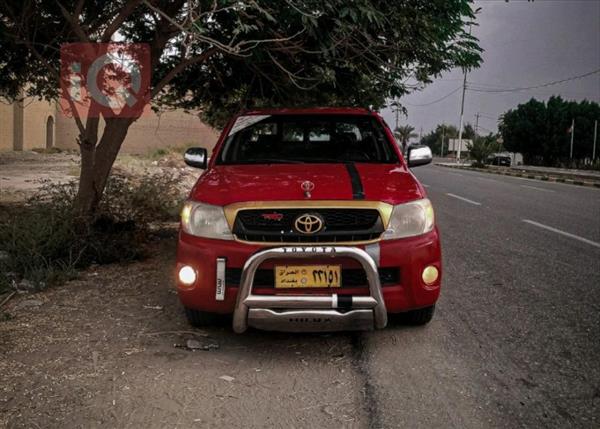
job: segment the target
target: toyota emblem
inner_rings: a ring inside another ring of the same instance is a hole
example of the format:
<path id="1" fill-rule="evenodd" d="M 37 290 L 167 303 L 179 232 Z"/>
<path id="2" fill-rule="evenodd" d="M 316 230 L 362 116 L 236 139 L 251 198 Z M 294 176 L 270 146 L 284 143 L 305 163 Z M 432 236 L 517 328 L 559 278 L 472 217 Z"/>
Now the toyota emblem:
<path id="1" fill-rule="evenodd" d="M 311 193 L 314 189 L 315 188 L 315 184 L 313 182 L 309 181 L 305 181 L 301 184 L 301 188 L 304 192 L 305 197 L 307 198 L 311 198 Z"/>
<path id="2" fill-rule="evenodd" d="M 320 232 L 324 227 L 324 220 L 320 215 L 312 213 L 307 213 L 301 215 L 297 217 L 294 223 L 295 230 L 300 233 L 308 235 L 314 234 Z"/>

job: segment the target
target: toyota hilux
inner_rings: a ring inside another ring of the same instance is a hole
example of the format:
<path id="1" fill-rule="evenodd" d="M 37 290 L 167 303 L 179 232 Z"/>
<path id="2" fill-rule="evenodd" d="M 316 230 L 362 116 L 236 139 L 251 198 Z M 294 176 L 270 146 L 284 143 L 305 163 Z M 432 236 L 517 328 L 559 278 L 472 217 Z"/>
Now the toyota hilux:
<path id="1" fill-rule="evenodd" d="M 205 170 L 198 179 L 182 209 L 175 275 L 178 294 L 190 324 L 197 326 L 209 324 L 221 315 L 232 315 L 233 331 L 240 333 L 250 327 L 267 330 L 292 331 L 330 331 L 382 329 L 395 314 L 411 324 L 425 324 L 431 320 L 440 291 L 442 273 L 440 240 L 432 205 L 424 188 L 409 169 L 432 161 L 431 150 L 426 146 L 411 146 L 404 158 L 395 142 L 393 133 L 379 114 L 369 109 L 353 108 L 247 110 L 233 117 L 225 127 L 209 158 L 206 148 L 189 148 L 184 155 L 185 164 Z"/>

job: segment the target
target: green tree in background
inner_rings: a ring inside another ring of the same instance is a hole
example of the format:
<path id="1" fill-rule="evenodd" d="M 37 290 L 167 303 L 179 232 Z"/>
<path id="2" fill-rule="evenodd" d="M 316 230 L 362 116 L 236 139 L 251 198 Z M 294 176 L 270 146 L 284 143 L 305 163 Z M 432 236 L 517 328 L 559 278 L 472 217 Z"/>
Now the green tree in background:
<path id="1" fill-rule="evenodd" d="M 474 140 L 477 135 L 476 131 L 471 123 L 466 123 L 463 128 L 463 132 L 462 137 L 465 140 Z"/>
<path id="2" fill-rule="evenodd" d="M 466 144 L 470 156 L 475 162 L 472 164 L 477 167 L 485 167 L 485 162 L 490 155 L 501 150 L 501 145 L 497 141 L 497 137 L 491 133 L 486 136 L 476 136 L 471 142 Z"/>
<path id="3" fill-rule="evenodd" d="M 288 0 L 280 2 L 269 0 L 135 0 L 95 1 L 69 0 L 55 1 L 7 0 L 0 3 L 0 94 L 12 100 L 28 95 L 55 101 L 59 94 L 60 46 L 67 42 L 110 42 L 116 35 L 121 42 L 148 43 L 151 51 L 151 87 L 148 95 L 155 108 L 199 109 L 205 121 L 220 128 L 233 113 L 245 108 L 318 105 L 384 106 L 386 99 L 402 97 L 418 86 L 447 70 L 477 67 L 481 60 L 477 40 L 467 30 L 475 18 L 470 0 L 412 1 L 395 2 L 384 0 Z M 86 120 L 75 117 L 79 132 L 77 139 L 82 159 L 76 210 L 88 219 L 98 206 L 113 164 L 130 127 L 138 118 L 99 118 L 88 115 Z"/>
<path id="4" fill-rule="evenodd" d="M 581 102 L 567 101 L 558 96 L 551 96 L 547 102 L 539 101 L 533 98 L 526 103 L 519 105 L 503 114 L 499 126 L 499 130 L 502 136 L 505 148 L 512 152 L 519 152 L 523 154 L 525 164 L 551 166 L 575 166 L 584 167 L 590 163 L 592 153 L 594 120 L 600 120 L 600 104 L 585 100 Z M 570 159 L 570 129 L 573 118 L 575 122 L 573 152 L 573 160 Z"/>
<path id="5" fill-rule="evenodd" d="M 403 152 L 405 151 L 408 145 L 410 139 L 419 136 L 414 132 L 415 128 L 407 124 L 407 125 L 396 127 L 394 134 L 399 141 Z"/>
<path id="6" fill-rule="evenodd" d="M 434 130 L 428 133 L 422 137 L 421 143 L 429 146 L 434 154 L 439 156 L 447 154 L 448 150 L 448 143 L 449 139 L 454 139 L 458 137 L 458 131 L 456 126 L 444 124 L 438 124 Z M 444 151 L 442 155 L 442 136 L 444 139 L 443 145 Z"/>

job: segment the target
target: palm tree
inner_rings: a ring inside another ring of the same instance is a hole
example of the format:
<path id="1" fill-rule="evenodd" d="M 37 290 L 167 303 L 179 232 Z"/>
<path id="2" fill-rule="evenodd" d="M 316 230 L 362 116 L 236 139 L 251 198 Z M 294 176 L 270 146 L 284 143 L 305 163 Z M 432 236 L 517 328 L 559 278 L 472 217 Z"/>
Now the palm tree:
<path id="1" fill-rule="evenodd" d="M 406 148 L 411 137 L 415 137 L 418 135 L 413 132 L 415 128 L 408 124 L 406 125 L 397 127 L 394 133 L 395 137 L 399 140 L 402 146 L 402 152 L 405 153 Z"/>

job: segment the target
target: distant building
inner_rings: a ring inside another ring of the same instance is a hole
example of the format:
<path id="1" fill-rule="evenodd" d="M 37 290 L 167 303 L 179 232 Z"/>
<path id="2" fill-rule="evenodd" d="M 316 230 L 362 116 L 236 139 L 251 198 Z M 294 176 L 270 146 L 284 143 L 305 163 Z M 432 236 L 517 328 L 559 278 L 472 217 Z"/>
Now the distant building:
<path id="1" fill-rule="evenodd" d="M 449 139 L 448 142 L 448 146 L 446 150 L 445 148 L 445 152 L 449 154 L 455 154 L 458 152 L 459 148 L 459 139 Z M 463 154 L 466 156 L 469 152 L 467 145 L 473 144 L 471 139 L 462 139 L 462 143 L 460 147 L 461 154 Z"/>
<path id="2" fill-rule="evenodd" d="M 0 98 L 0 151 L 17 151 L 56 147 L 62 149 L 77 149 L 76 139 L 79 133 L 74 120 L 64 115 L 56 104 L 34 99 L 26 99 L 22 102 L 9 103 Z M 144 115 L 131 125 L 122 147 L 122 152 L 143 154 L 158 148 L 173 147 L 193 144 L 211 149 L 218 139 L 218 132 L 201 121 L 198 116 L 186 113 L 182 110 L 174 110 L 158 115 L 152 112 Z"/>

